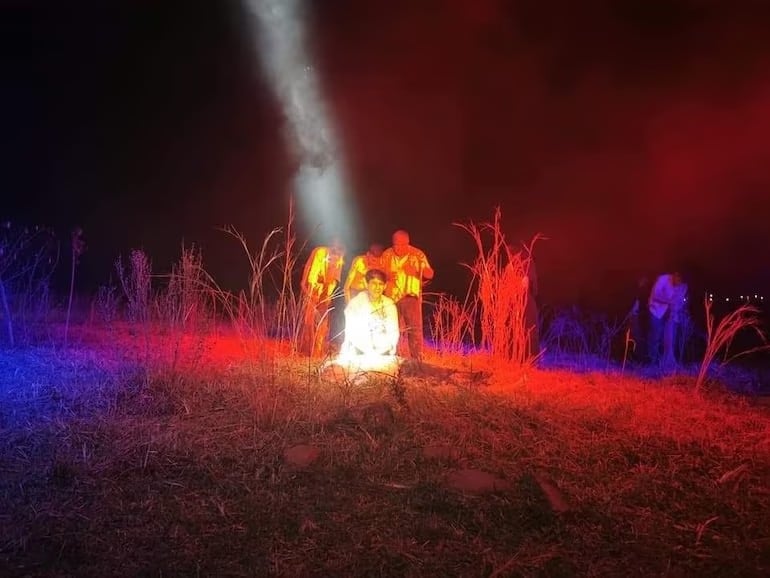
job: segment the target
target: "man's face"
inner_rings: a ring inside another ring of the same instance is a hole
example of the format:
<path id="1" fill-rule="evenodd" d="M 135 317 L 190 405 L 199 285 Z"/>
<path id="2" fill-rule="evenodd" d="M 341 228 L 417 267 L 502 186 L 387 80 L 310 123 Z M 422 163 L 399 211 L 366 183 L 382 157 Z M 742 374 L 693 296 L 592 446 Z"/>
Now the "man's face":
<path id="1" fill-rule="evenodd" d="M 385 282 L 378 277 L 374 277 L 369 281 L 367 283 L 367 291 L 370 299 L 379 299 L 383 294 L 385 287 Z"/>
<path id="2" fill-rule="evenodd" d="M 404 232 L 397 232 L 392 236 L 393 248 L 394 252 L 398 255 L 402 255 L 406 253 L 410 240 L 408 235 Z"/>
<path id="3" fill-rule="evenodd" d="M 383 251 L 384 250 L 382 245 L 378 244 L 374 244 L 370 246 L 369 251 L 370 254 L 375 257 L 379 257 L 382 255 Z"/>
<path id="4" fill-rule="evenodd" d="M 672 280 L 672 286 L 676 286 L 680 285 L 683 281 L 681 274 L 677 272 L 673 272 L 671 280 Z"/>

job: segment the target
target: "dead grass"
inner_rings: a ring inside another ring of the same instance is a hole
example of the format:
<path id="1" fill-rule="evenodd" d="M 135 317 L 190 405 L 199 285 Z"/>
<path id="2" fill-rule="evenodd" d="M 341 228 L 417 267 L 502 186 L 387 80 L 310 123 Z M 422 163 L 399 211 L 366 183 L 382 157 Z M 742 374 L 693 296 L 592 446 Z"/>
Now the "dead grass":
<path id="1" fill-rule="evenodd" d="M 770 413 L 709 387 L 701 396 L 692 396 L 693 377 L 655 383 L 604 374 L 578 374 L 499 366 L 482 357 L 430 359 L 447 370 L 393 380 L 375 379 L 359 387 L 318 378 L 317 366 L 266 340 L 245 347 L 239 334 L 213 331 L 201 345 L 191 340 L 176 365 L 161 354 L 162 335 L 151 335 L 154 358 L 146 365 L 144 336 L 132 336 L 130 326 L 111 331 L 109 343 L 93 326 L 65 353 L 43 349 L 0 353 L 0 502 L 0 564 L 6 576 L 537 576 L 765 575 L 770 568 L 770 529 L 765 522 L 770 500 Z M 506 482 L 507 489 L 479 496 L 449 488 L 447 478 L 457 469 L 480 469 Z M 283 459 L 286 448 L 305 443 L 320 449 L 318 459 L 306 468 L 293 467 Z M 569 506 L 559 514 L 544 491 L 544 478 Z M 426 454 L 425 447 L 451 449 Z M 481 371 L 488 380 L 468 379 Z"/>
<path id="2" fill-rule="evenodd" d="M 440 348 L 448 353 L 456 352 L 459 345 L 469 342 L 478 342 L 481 349 L 497 360 L 521 366 L 533 362 L 529 345 L 531 330 L 526 315 L 529 292 L 532 247 L 541 236 L 535 237 L 531 244 L 516 252 L 509 244 L 503 232 L 501 209 L 497 207 L 492 222 L 480 224 L 472 223 L 466 224 L 454 223 L 470 236 L 475 246 L 476 254 L 474 262 L 464 265 L 472 275 L 464 303 L 449 299 L 439 300 L 434 316 L 434 339 Z M 480 339 L 474 339 L 476 324 L 480 329 Z"/>
<path id="3" fill-rule="evenodd" d="M 718 354 L 722 353 L 724 357 L 723 363 L 727 363 L 741 356 L 767 350 L 770 346 L 762 326 L 759 309 L 752 305 L 745 304 L 730 312 L 726 315 L 715 325 L 715 319 L 712 310 L 712 303 L 710 299 L 704 299 L 707 336 L 706 350 L 703 357 L 695 384 L 696 390 L 701 390 L 707 375 Z M 761 345 L 737 352 L 728 351 L 738 334 L 746 331 L 753 332 L 759 339 Z"/>

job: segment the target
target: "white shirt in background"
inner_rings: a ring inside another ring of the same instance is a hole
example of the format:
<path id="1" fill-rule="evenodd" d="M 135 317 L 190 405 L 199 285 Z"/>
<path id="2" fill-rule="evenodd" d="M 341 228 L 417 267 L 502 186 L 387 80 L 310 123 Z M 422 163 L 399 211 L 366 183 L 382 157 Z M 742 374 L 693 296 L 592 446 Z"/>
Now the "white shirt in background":
<path id="1" fill-rule="evenodd" d="M 688 288 L 685 282 L 675 286 L 673 283 L 673 276 L 670 274 L 665 274 L 658 277 L 652 289 L 649 300 L 649 311 L 655 318 L 660 319 L 670 310 L 672 315 L 677 315 L 683 310 Z"/>

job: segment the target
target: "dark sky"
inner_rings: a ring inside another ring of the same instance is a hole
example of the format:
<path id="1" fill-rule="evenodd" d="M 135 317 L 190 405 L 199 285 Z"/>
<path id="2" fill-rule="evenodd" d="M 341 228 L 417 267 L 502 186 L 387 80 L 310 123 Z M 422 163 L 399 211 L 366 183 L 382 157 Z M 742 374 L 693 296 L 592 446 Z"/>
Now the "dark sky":
<path id="1" fill-rule="evenodd" d="M 770 284 L 767 252 L 770 239 L 770 15 L 766 2 L 743 0 L 521 0 L 317 0 L 309 19 L 315 63 L 343 145 L 362 226 L 384 242 L 395 227 L 406 227 L 448 278 L 461 269 L 455 263 L 471 256 L 471 240 L 451 222 L 490 219 L 500 204 L 510 241 L 526 240 L 539 231 L 547 236 L 537 250 L 544 294 L 560 300 L 605 291 L 604 284 L 644 269 L 655 271 L 681 263 L 713 284 L 731 283 L 741 290 Z M 236 245 L 213 227 L 232 223 L 255 241 L 284 220 L 293 169 L 283 138 L 281 112 L 260 70 L 255 33 L 239 2 L 220 0 L 178 1 L 43 2 L 1 0 L 0 46 L 3 50 L 0 102 L 3 208 L 9 217 L 59 226 L 83 225 L 90 249 L 82 267 L 106 278 L 110 261 L 133 246 L 144 246 L 162 268 L 184 240 L 201 242 L 214 273 L 240 271 L 242 259 Z"/>

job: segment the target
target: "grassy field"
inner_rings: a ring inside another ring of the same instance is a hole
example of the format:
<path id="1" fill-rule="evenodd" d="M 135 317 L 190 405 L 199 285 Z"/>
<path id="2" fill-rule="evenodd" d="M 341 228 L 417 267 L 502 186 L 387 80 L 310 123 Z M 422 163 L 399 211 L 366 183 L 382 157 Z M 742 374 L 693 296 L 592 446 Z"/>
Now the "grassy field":
<path id="1" fill-rule="evenodd" d="M 275 344 L 250 342 L 227 334 L 187 337 L 115 328 L 72 327 L 69 349 L 27 348 L 0 353 L 0 575 L 8 576 L 767 576 L 770 570 L 770 407 L 729 394 L 712 381 L 700 395 L 693 393 L 693 376 L 646 380 L 627 375 L 494 367 L 480 358 L 429 358 L 431 371 L 390 378 L 375 376 L 357 383 L 318 371 L 318 364 L 291 356 Z"/>

